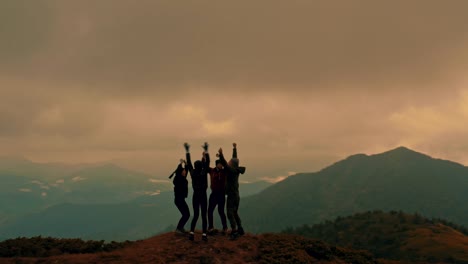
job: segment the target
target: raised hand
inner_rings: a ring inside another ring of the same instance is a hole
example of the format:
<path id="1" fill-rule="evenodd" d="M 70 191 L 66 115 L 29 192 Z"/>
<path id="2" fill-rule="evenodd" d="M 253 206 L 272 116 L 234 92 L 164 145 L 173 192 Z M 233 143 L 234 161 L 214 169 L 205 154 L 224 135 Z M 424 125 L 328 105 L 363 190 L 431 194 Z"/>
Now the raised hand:
<path id="1" fill-rule="evenodd" d="M 223 154 L 223 151 L 221 147 L 218 151 L 219 154 Z"/>
<path id="2" fill-rule="evenodd" d="M 209 144 L 206 142 L 202 145 L 202 149 L 203 148 L 205 152 L 209 152 L 208 151 Z"/>
<path id="3" fill-rule="evenodd" d="M 189 152 L 190 146 L 187 142 L 185 144 L 184 142 L 184 147 L 187 152 Z"/>
<path id="4" fill-rule="evenodd" d="M 237 144 L 235 143 L 233 143 L 233 148 L 236 148 L 237 146 Z"/>

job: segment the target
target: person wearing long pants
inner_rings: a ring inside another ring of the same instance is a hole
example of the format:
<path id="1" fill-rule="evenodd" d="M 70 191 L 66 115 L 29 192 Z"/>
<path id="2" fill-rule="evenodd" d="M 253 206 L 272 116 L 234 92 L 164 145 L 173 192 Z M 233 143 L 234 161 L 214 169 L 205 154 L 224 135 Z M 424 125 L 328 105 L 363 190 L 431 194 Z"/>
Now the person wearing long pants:
<path id="1" fill-rule="evenodd" d="M 194 237 L 195 228 L 198 220 L 201 208 L 202 228 L 202 238 L 204 241 L 208 241 L 207 234 L 207 196 L 206 192 L 208 184 L 207 181 L 207 177 L 210 160 L 208 149 L 208 142 L 203 145 L 204 150 L 202 160 L 196 160 L 193 167 L 190 154 L 188 144 L 186 144 L 186 148 L 187 168 L 191 175 L 193 191 L 192 203 L 194 214 L 192 219 L 190 232 L 189 239 L 193 241 Z"/>

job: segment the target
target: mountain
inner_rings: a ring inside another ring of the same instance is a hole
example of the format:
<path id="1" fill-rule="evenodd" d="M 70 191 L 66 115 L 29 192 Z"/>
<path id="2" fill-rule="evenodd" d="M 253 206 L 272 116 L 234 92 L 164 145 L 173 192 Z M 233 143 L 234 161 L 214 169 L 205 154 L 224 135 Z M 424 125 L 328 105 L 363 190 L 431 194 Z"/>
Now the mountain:
<path id="1" fill-rule="evenodd" d="M 271 186 L 255 183 L 251 185 L 258 193 L 247 196 L 249 187 L 242 185 L 240 189 L 242 197 L 239 212 L 246 229 L 252 232 L 282 231 L 286 228 L 318 223 L 325 220 L 371 210 L 416 212 L 424 216 L 447 219 L 458 224 L 468 225 L 468 208 L 466 204 L 468 197 L 468 167 L 452 162 L 433 158 L 426 155 L 401 147 L 384 153 L 369 156 L 363 154 L 353 155 L 318 172 L 297 174 Z M 58 237 L 72 237 L 77 236 L 81 238 L 115 240 L 141 239 L 160 232 L 175 224 L 180 215 L 174 205 L 172 192 L 157 192 L 159 181 L 152 182 L 148 176 L 121 169 L 111 164 L 82 168 L 72 173 L 58 186 L 62 194 L 55 196 L 51 193 L 44 197 L 23 201 L 24 206 L 37 201 L 46 201 L 57 196 L 55 203 L 33 213 L 12 218 L 0 214 L 0 239 L 12 238 L 22 236 L 48 235 Z M 146 195 L 134 196 L 146 186 Z M 24 195 L 37 195 L 36 189 Z M 7 196 L 3 202 L 3 206 L 7 206 L 9 201 Z M 190 193 L 187 202 L 191 208 Z M 137 181 L 129 184 L 128 178 Z M 167 188 L 173 188 L 169 182 Z"/>
<path id="2" fill-rule="evenodd" d="M 393 150 L 379 154 L 369 156 L 364 154 L 353 155 L 318 172 L 297 174 L 286 179 L 266 189 L 258 194 L 242 199 L 240 209 L 240 214 L 244 220 L 245 227 L 254 232 L 279 231 L 289 227 L 318 223 L 325 220 L 371 210 L 400 210 L 411 213 L 416 212 L 428 217 L 444 218 L 459 224 L 468 225 L 468 208 L 466 204 L 468 200 L 468 167 L 449 161 L 432 158 L 428 156 L 402 147 Z"/>
<path id="3" fill-rule="evenodd" d="M 253 195 L 259 193 L 270 186 L 274 184 L 273 183 L 265 181 L 256 181 L 258 182 L 246 183 L 240 183 L 240 189 L 239 187 L 241 197 L 245 197 Z"/>
<path id="4" fill-rule="evenodd" d="M 83 239 L 112 240 L 116 240 L 120 241 L 146 238 L 163 230 L 180 218 L 179 213 L 173 204 L 173 192 L 164 192 L 158 195 L 152 196 L 140 197 L 129 202 L 112 204 L 72 204 L 68 203 L 52 206 L 40 212 L 13 219 L 10 219 L 0 226 L 0 239 L 20 237 L 47 236 L 62 238 L 69 238 L 78 237 Z"/>
<path id="5" fill-rule="evenodd" d="M 0 227 L 0 239 L 14 238 L 21 236 L 27 237 L 40 236 L 49 236 L 63 238 L 79 237 L 84 239 L 113 240 L 117 241 L 143 239 L 173 227 L 181 216 L 173 201 L 175 194 L 171 191 L 158 193 L 158 195 L 152 195 L 140 196 L 128 202 L 112 203 L 65 203 L 52 206 L 38 212 L 7 220 Z M 257 182 L 246 184 L 241 184 L 242 196 L 259 192 L 272 184 L 265 182 Z M 95 194 L 86 195 L 85 190 L 93 191 L 93 181 L 90 181 L 88 190 L 85 185 L 79 195 L 73 199 L 78 200 L 81 195 L 81 200 L 95 198 Z M 95 175 L 87 170 L 87 173 L 78 173 L 84 177 L 101 179 L 100 172 Z M 118 184 L 114 191 L 116 198 L 120 192 L 127 194 L 127 190 L 120 188 Z M 191 203 L 191 189 L 187 200 L 192 216 L 193 214 Z M 215 226 L 219 226 L 219 217 L 215 209 Z M 104 178 L 111 178 L 116 173 L 102 176 Z M 123 176 L 120 179 L 125 184 L 127 178 Z M 201 218 L 197 224 L 201 229 Z M 120 177 L 116 177 L 115 181 L 117 184 Z M 69 194 L 68 198 L 75 197 Z M 185 227 L 189 227 L 190 221 Z M 138 189 L 143 187 L 137 185 Z M 207 194 L 211 194 L 208 189 Z M 126 189 L 130 190 L 131 186 Z"/>
<path id="6" fill-rule="evenodd" d="M 127 202 L 141 196 L 154 195 L 162 191 L 172 190 L 172 183 L 168 181 L 155 179 L 148 175 L 118 167 L 112 164 L 91 164 L 69 165 L 54 163 L 35 163 L 24 159 L 12 158 L 0 158 L 0 217 L 15 217 L 30 213 L 38 212 L 48 207 L 62 203 L 118 203 Z"/>
<path id="7" fill-rule="evenodd" d="M 419 215 L 411 215 L 394 211 L 387 213 L 380 211 L 362 213 L 347 217 L 339 217 L 334 221 L 329 221 L 311 226 L 305 226 L 285 231 L 289 233 L 296 234 L 325 241 L 325 242 L 344 247 L 366 250 L 372 253 L 379 258 L 409 261 L 413 262 L 418 261 L 427 263 L 432 262 L 468 263 L 468 229 L 448 223 L 446 221 L 434 219 L 430 220 Z"/>
<path id="8" fill-rule="evenodd" d="M 196 234 L 196 241 L 190 241 L 185 237 L 171 233 L 167 233 L 144 240 L 131 243 L 124 248 L 109 252 L 90 254 L 63 255 L 44 258 L 0 258 L 1 263 L 22 263 L 26 264 L 39 263 L 63 263 L 76 264 L 99 263 L 118 263 L 123 264 L 132 263 L 262 263 L 266 264 L 295 263 L 342 263 L 373 264 L 380 263 L 366 252 L 331 246 L 323 242 L 292 235 L 276 234 L 269 234 L 256 236 L 247 234 L 235 241 L 231 241 L 227 237 L 219 236 L 210 237 L 208 242 L 200 242 L 200 234 Z M 86 243 L 90 245 L 97 243 Z"/>
<path id="9" fill-rule="evenodd" d="M 45 164 L 35 163 L 22 158 L 1 157 L 0 162 L 0 214 L 5 215 L 13 215 L 31 212 L 38 211 L 46 207 L 48 203 L 45 198 L 45 195 L 56 191 L 53 187 L 47 183 L 55 184 L 58 177 L 69 174 L 85 167 L 80 165 L 74 166 L 69 166 L 57 164 Z"/>
<path id="10" fill-rule="evenodd" d="M 149 175 L 125 169 L 112 164 L 105 164 L 97 166 L 83 169 L 69 175 L 64 179 L 65 183 L 61 188 L 66 192 L 66 196 L 61 202 L 78 203 L 120 203 L 130 201 L 138 197 L 148 195 L 155 195 L 162 191 L 167 191 L 172 189 L 172 185 L 171 181 L 153 179 Z"/>

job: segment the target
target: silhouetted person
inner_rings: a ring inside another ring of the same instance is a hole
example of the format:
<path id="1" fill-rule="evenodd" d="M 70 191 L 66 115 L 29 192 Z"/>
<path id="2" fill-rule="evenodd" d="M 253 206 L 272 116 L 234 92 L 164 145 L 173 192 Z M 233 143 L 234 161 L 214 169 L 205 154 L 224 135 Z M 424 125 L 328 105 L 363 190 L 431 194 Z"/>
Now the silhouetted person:
<path id="1" fill-rule="evenodd" d="M 185 225 L 190 217 L 190 213 L 189 208 L 185 200 L 188 195 L 188 182 L 186 178 L 187 172 L 185 161 L 181 159 L 181 163 L 178 166 L 176 170 L 171 174 L 170 179 L 175 174 L 173 181 L 174 187 L 175 201 L 174 199 L 175 204 L 182 215 L 179 221 L 175 232 L 179 234 L 184 234 L 186 233 L 185 229 Z"/>
<path id="2" fill-rule="evenodd" d="M 235 239 L 244 234 L 244 230 L 241 223 L 241 220 L 238 214 L 238 210 L 240 201 L 239 190 L 239 175 L 245 173 L 246 167 L 239 167 L 239 160 L 237 157 L 237 147 L 236 143 L 233 143 L 233 152 L 231 160 L 227 163 L 224 157 L 223 152 L 221 147 L 219 150 L 219 158 L 221 162 L 225 168 L 227 172 L 226 188 L 227 200 L 226 207 L 227 205 L 227 214 L 232 228 L 230 238 Z"/>
<path id="3" fill-rule="evenodd" d="M 209 199 L 208 214 L 208 234 L 213 234 L 217 232 L 214 228 L 213 214 L 216 207 L 218 207 L 218 211 L 221 221 L 224 235 L 227 231 L 227 224 L 225 212 L 225 204 L 226 200 L 225 196 L 226 178 L 226 172 L 220 160 L 216 160 L 216 164 L 215 168 L 209 168 L 210 179 L 211 185 L 210 184 L 211 192 Z"/>
<path id="4" fill-rule="evenodd" d="M 210 159 L 208 152 L 208 145 L 206 142 L 203 146 L 204 150 L 202 160 L 196 160 L 193 167 L 192 165 L 188 143 L 185 144 L 187 152 L 186 154 L 187 162 L 187 167 L 191 175 L 192 181 L 193 193 L 192 202 L 194 215 L 191 223 L 191 227 L 189 237 L 190 240 L 194 241 L 194 233 L 197 221 L 198 221 L 200 209 L 201 209 L 202 227 L 203 230 L 202 239 L 207 242 L 207 196 L 206 192 L 208 185 L 207 177 Z"/>

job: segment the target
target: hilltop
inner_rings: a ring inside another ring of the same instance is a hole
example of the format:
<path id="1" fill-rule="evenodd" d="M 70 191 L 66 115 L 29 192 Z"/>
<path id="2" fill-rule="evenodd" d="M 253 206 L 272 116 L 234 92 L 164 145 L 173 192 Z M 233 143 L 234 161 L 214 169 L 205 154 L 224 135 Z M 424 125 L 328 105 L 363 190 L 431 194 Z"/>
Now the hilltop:
<path id="1" fill-rule="evenodd" d="M 309 239 L 294 235 L 276 234 L 252 235 L 248 234 L 235 241 L 231 241 L 227 237 L 221 236 L 210 237 L 208 242 L 200 241 L 200 235 L 197 236 L 198 241 L 192 242 L 185 237 L 171 233 L 166 233 L 149 239 L 136 242 L 122 249 L 104 253 L 56 256 L 38 259 L 34 258 L 0 258 L 0 262 L 5 264 L 16 263 L 28 264 L 37 263 L 60 263 L 77 264 L 100 263 L 152 263 L 267 263 L 271 264 L 280 263 L 350 263 L 373 264 L 378 262 L 369 254 L 370 253 L 331 246 L 321 241 Z"/>
<path id="2" fill-rule="evenodd" d="M 468 264 L 468 229 L 440 219 L 428 219 L 416 214 L 411 215 L 400 212 L 388 212 L 374 211 L 338 218 L 334 221 L 329 221 L 311 226 L 306 225 L 295 229 L 291 228 L 280 234 L 263 234 L 259 235 L 247 234 L 235 241 L 229 240 L 227 236 L 210 236 L 208 242 L 201 241 L 201 234 L 197 232 L 195 242 L 189 241 L 187 237 L 170 232 L 139 241 L 118 243 L 113 242 L 105 244 L 101 241 L 83 241 L 76 239 L 57 239 L 36 237 L 30 239 L 22 238 L 0 243 L 0 256 L 12 256 L 16 258 L 0 258 L 0 262 L 5 264 L 62 263 L 72 264 L 103 263 L 253 263 L 275 264 L 286 263 L 343 263 L 366 264 L 447 263 Z"/>

